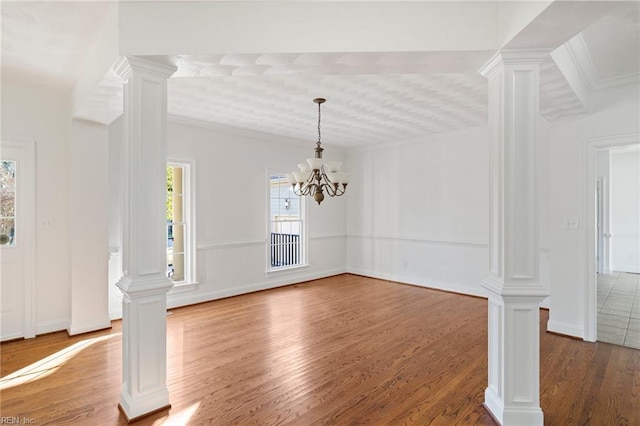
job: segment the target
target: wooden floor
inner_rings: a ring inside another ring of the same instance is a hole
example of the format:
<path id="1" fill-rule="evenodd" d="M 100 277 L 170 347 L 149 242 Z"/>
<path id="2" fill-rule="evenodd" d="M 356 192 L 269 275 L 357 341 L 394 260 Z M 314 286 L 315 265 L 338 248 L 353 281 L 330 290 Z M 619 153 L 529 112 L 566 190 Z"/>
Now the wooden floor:
<path id="1" fill-rule="evenodd" d="M 296 425 L 330 424 L 335 425 L 495 425 L 481 404 L 487 381 L 487 301 L 480 299 L 350 275 L 340 276 L 178 309 L 168 319 L 168 380 L 172 409 L 143 419 L 135 424 Z M 114 322 L 112 330 L 68 338 L 64 332 L 1 345 L 1 415 L 31 418 L 36 424 L 103 425 L 125 424 L 117 408 L 121 383 L 121 322 Z M 547 425 L 640 425 L 640 351 L 604 343 L 588 343 L 543 332 L 541 339 L 541 403 Z M 547 311 L 541 311 L 541 330 L 546 329 Z"/>

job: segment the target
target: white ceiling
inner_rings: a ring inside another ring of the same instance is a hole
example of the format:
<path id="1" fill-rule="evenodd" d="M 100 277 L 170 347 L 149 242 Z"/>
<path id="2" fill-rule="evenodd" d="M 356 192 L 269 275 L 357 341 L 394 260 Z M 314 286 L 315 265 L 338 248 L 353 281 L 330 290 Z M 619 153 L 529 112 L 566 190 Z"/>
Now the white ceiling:
<path id="1" fill-rule="evenodd" d="M 492 52 L 472 52 L 468 54 L 402 53 L 226 55 L 194 58 L 190 57 L 168 58 L 179 67 L 175 76 L 169 80 L 169 114 L 230 126 L 307 140 L 316 138 L 317 106 L 311 102 L 316 97 L 326 98 L 328 102 L 322 105 L 322 127 L 324 141 L 331 144 L 351 146 L 405 139 L 428 133 L 437 133 L 479 126 L 486 123 L 486 85 L 483 78 L 475 71 Z"/>
<path id="2" fill-rule="evenodd" d="M 598 80 L 606 81 L 638 73 L 640 61 L 640 15 L 639 11 L 640 3 L 636 2 L 628 2 L 605 16 L 583 31 L 582 36 L 589 52 Z"/>
<path id="3" fill-rule="evenodd" d="M 35 81 L 49 85 L 69 87 L 76 81 L 82 71 L 85 58 L 95 42 L 102 27 L 104 19 L 107 15 L 108 4 L 104 2 L 8 2 L 2 1 L 1 27 L 2 43 L 2 70 L 3 76 L 9 75 L 12 79 L 27 83 Z"/>
<path id="4" fill-rule="evenodd" d="M 476 71 L 494 52 L 478 51 L 474 52 L 444 52 L 313 54 L 260 54 L 180 56 L 153 58 L 173 63 L 179 68 L 168 84 L 169 101 L 168 110 L 171 115 L 229 127 L 267 133 L 312 143 L 317 137 L 317 106 L 311 102 L 314 97 L 328 98 L 322 108 L 323 142 L 346 147 L 400 140 L 420 136 L 481 126 L 487 122 L 487 83 Z M 30 84 L 35 82 L 69 89 L 76 81 L 104 23 L 107 4 L 98 2 L 38 3 L 2 3 L 2 77 Z M 580 34 L 598 80 L 615 81 L 622 76 L 640 76 L 640 53 L 639 6 L 637 2 L 628 2 L 608 13 Z M 546 119 L 552 121 L 585 113 L 585 109 L 554 62 L 550 58 L 541 68 L 541 110 Z M 108 123 L 122 108 L 121 82 L 110 73 L 96 90 L 95 95 L 77 115 L 83 118 Z"/>

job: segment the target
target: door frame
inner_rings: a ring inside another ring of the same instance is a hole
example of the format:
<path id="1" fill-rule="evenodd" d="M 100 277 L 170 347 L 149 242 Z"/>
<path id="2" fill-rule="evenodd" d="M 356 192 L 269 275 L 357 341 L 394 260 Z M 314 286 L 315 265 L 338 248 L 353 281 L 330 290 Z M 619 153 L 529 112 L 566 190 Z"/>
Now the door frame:
<path id="1" fill-rule="evenodd" d="M 0 138 L 0 157 L 2 150 L 9 148 L 20 150 L 24 153 L 24 162 L 19 169 L 25 171 L 21 173 L 18 183 L 18 201 L 17 208 L 23 210 L 19 217 L 28 225 L 20 228 L 20 244 L 24 252 L 24 281 L 23 296 L 22 337 L 27 338 L 35 337 L 36 333 L 35 278 L 35 269 L 36 213 L 36 169 L 35 165 L 36 157 L 36 145 L 34 140 L 21 140 Z"/>
<path id="2" fill-rule="evenodd" d="M 610 243 L 609 204 L 608 177 L 601 176 L 597 178 L 597 185 L 598 189 L 597 196 L 597 205 L 596 216 L 598 225 L 597 230 L 597 248 L 596 252 L 597 258 L 597 273 L 606 274 L 610 274 Z"/>
<path id="3" fill-rule="evenodd" d="M 586 341 L 595 342 L 597 338 L 597 285 L 596 272 L 597 268 L 596 261 L 597 252 L 596 205 L 596 187 L 597 183 L 596 158 L 598 150 L 636 144 L 640 143 L 640 136 L 637 132 L 628 134 L 614 135 L 587 139 L 583 151 L 583 179 L 582 206 L 582 215 L 585 224 L 582 228 L 580 240 L 583 251 L 582 259 L 584 259 L 583 280 L 586 286 L 585 293 L 585 299 L 584 334 L 583 339 Z"/>

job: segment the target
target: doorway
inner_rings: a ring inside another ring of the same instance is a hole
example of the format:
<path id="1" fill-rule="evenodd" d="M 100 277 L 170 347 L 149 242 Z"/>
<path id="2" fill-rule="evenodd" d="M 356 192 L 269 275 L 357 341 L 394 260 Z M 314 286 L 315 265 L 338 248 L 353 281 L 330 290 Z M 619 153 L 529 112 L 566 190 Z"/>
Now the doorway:
<path id="1" fill-rule="evenodd" d="M 0 340 L 35 337 L 34 281 L 35 219 L 35 142 L 8 141 L 2 140 L 1 144 L 0 167 L 0 289 L 1 294 L 0 313 Z"/>
<path id="2" fill-rule="evenodd" d="M 588 141 L 586 156 L 587 192 L 584 197 L 585 203 L 587 262 L 586 279 L 588 287 L 585 332 L 585 340 L 606 342 L 640 349 L 640 233 L 638 228 L 640 224 L 640 144 L 636 135 Z"/>

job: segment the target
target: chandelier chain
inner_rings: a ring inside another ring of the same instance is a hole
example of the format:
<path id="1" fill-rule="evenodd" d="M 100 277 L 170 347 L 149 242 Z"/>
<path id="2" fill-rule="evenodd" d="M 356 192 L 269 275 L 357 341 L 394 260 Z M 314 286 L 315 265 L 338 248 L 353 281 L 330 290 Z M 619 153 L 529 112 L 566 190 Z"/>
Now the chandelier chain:
<path id="1" fill-rule="evenodd" d="M 320 147 L 321 143 L 321 104 L 319 101 L 318 106 L 318 137 L 317 146 Z"/>

